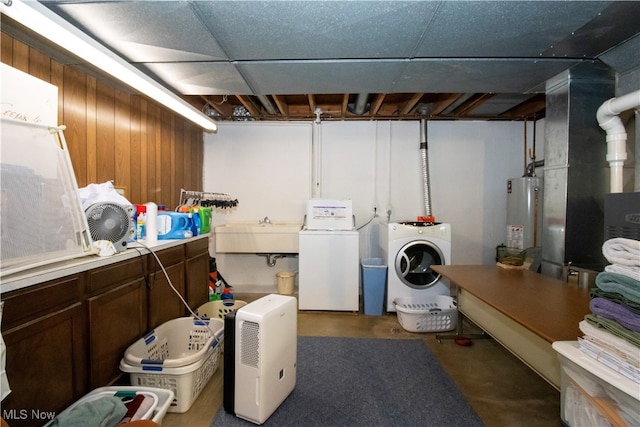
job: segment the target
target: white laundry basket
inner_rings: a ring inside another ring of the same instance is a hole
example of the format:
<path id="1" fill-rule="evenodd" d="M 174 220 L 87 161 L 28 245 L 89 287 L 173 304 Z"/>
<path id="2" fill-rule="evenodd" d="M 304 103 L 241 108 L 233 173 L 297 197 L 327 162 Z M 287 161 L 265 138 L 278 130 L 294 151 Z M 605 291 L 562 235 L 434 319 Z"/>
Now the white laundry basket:
<path id="1" fill-rule="evenodd" d="M 173 368 L 164 368 L 160 366 L 133 366 L 126 363 L 123 358 L 120 364 L 120 371 L 130 374 L 130 382 L 132 386 L 154 387 L 167 389 L 173 392 L 174 398 L 167 412 L 183 413 L 188 410 L 216 371 L 219 365 L 220 345 L 216 345 L 214 348 L 210 348 L 204 358 L 192 364 Z"/>
<path id="2" fill-rule="evenodd" d="M 116 396 L 121 393 L 128 395 L 137 395 L 141 394 L 151 399 L 151 404 L 146 412 L 140 415 L 140 420 L 151 420 L 161 425 L 163 419 L 167 412 L 174 396 L 172 391 L 160 388 L 121 386 L 108 386 L 95 389 L 71 405 L 57 416 L 65 415 L 69 413 L 79 406 L 107 396 Z"/>
<path id="3" fill-rule="evenodd" d="M 183 317 L 166 322 L 129 347 L 120 363 L 120 370 L 129 374 L 131 386 L 162 388 L 170 390 L 175 395 L 168 411 L 180 413 L 187 411 L 218 368 L 224 332 L 224 321 L 218 318 L 202 319 Z"/>
<path id="4" fill-rule="evenodd" d="M 128 347 L 123 358 L 128 365 L 139 366 L 156 364 L 166 368 L 173 368 L 191 364 L 204 358 L 207 351 L 212 345 L 213 341 L 221 336 L 224 326 L 223 321 L 219 319 L 204 319 L 204 321 L 190 317 L 183 317 L 167 321 L 148 333 Z"/>
<path id="5" fill-rule="evenodd" d="M 217 300 L 208 302 L 202 305 L 196 310 L 196 314 L 201 317 L 206 318 L 215 318 L 224 319 L 227 313 L 234 311 L 248 304 L 244 301 L 238 300 L 231 300 L 232 304 L 228 305 L 228 300 Z"/>
<path id="6" fill-rule="evenodd" d="M 442 295 L 418 297 L 403 297 L 394 299 L 393 303 L 396 309 L 399 322 L 404 329 L 410 332 L 434 332 L 449 331 L 455 329 L 457 324 L 457 307 L 456 302 L 453 297 Z"/>

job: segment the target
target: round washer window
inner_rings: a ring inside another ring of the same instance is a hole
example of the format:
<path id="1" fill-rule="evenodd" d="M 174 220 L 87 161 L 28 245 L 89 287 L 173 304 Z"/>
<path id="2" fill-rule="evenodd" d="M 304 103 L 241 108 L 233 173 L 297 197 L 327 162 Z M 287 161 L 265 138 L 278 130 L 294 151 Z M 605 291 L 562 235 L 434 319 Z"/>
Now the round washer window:
<path id="1" fill-rule="evenodd" d="M 441 276 L 431 269 L 431 265 L 444 265 L 444 256 L 438 247 L 429 241 L 417 240 L 408 243 L 401 248 L 396 257 L 395 264 L 396 273 L 403 283 L 408 286 L 415 289 L 424 289 L 433 286 Z"/>

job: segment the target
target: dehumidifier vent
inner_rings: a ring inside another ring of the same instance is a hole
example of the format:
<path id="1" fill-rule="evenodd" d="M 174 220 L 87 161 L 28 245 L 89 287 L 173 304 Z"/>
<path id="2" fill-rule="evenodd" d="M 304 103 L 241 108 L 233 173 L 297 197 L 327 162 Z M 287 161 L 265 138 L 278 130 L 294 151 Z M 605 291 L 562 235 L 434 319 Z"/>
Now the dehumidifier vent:
<path id="1" fill-rule="evenodd" d="M 260 326 L 258 323 L 249 321 L 243 321 L 240 330 L 240 359 L 241 363 L 248 366 L 257 367 L 259 366 L 259 334 Z"/>
<path id="2" fill-rule="evenodd" d="M 111 241 L 118 252 L 122 251 L 126 248 L 130 227 L 130 218 L 126 209 L 122 206 L 118 204 L 106 202 L 99 202 L 89 206 L 85 211 L 91 236 L 94 241 L 103 240 Z"/>

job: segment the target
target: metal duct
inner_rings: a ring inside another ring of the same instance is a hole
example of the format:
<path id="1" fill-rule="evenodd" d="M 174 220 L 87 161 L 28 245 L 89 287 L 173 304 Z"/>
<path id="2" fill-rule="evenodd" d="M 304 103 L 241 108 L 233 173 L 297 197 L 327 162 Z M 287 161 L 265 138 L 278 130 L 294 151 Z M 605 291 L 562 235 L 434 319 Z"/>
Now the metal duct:
<path id="1" fill-rule="evenodd" d="M 427 124 L 427 119 L 420 119 L 420 148 L 422 163 L 422 172 L 424 195 L 425 218 L 427 222 L 435 222 L 435 219 L 432 214 L 431 203 L 430 180 L 428 162 Z"/>
<path id="2" fill-rule="evenodd" d="M 361 93 L 357 95 L 355 104 L 349 104 L 348 107 L 350 112 L 357 115 L 363 115 L 367 108 L 368 93 Z"/>
<path id="3" fill-rule="evenodd" d="M 267 97 L 268 96 L 262 95 L 257 95 L 258 100 L 259 100 L 265 109 L 269 114 L 273 115 L 277 114 L 275 109 Z"/>
<path id="4" fill-rule="evenodd" d="M 597 117 L 600 127 L 606 131 L 607 151 L 606 159 L 609 163 L 611 176 L 610 181 L 610 189 L 611 193 L 618 193 L 623 192 L 623 171 L 624 163 L 627 157 L 626 148 L 627 135 L 623 124 L 618 115 L 624 111 L 640 107 L 640 90 L 622 96 L 610 99 L 604 102 L 597 111 Z"/>
<path id="5" fill-rule="evenodd" d="M 601 250 L 603 239 L 603 215 L 602 208 L 609 178 L 605 160 L 606 149 L 602 142 L 602 131 L 594 118 L 598 107 L 614 93 L 615 85 L 614 73 L 604 65 L 596 63 L 585 63 L 560 74 L 548 81 L 546 86 L 544 194 L 543 199 L 542 274 L 561 279 L 569 262 L 574 266 L 600 271 L 605 263 Z"/>

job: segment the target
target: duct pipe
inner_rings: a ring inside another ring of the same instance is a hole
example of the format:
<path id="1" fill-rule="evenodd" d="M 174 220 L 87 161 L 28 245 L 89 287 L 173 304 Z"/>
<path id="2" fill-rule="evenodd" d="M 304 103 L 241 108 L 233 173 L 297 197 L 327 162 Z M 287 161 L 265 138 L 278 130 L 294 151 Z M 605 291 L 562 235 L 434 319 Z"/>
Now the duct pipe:
<path id="1" fill-rule="evenodd" d="M 272 115 L 276 115 L 276 111 L 275 109 L 267 97 L 268 96 L 262 95 L 257 95 L 258 100 L 259 100 L 267 112 Z"/>
<path id="2" fill-rule="evenodd" d="M 626 149 L 626 145 L 627 135 L 623 124 L 618 114 L 627 110 L 640 107 L 640 90 L 639 90 L 623 96 L 612 98 L 604 102 L 599 108 L 596 115 L 599 125 L 607 134 L 606 138 L 607 144 L 607 152 L 606 159 L 609 163 L 611 171 L 611 176 L 610 189 L 611 193 L 619 193 L 623 191 L 623 170 L 624 162 L 627 158 Z"/>
<path id="3" fill-rule="evenodd" d="M 361 93 L 357 95 L 356 101 L 354 105 L 349 105 L 350 109 L 350 110 L 353 114 L 360 115 L 364 114 L 365 110 L 366 110 L 368 97 L 368 93 Z"/>
<path id="4" fill-rule="evenodd" d="M 430 184 L 428 164 L 428 155 L 427 132 L 427 119 L 420 119 L 420 148 L 422 163 L 422 172 L 424 193 L 425 221 L 428 222 L 435 222 L 435 219 L 432 214 L 431 203 Z"/>

